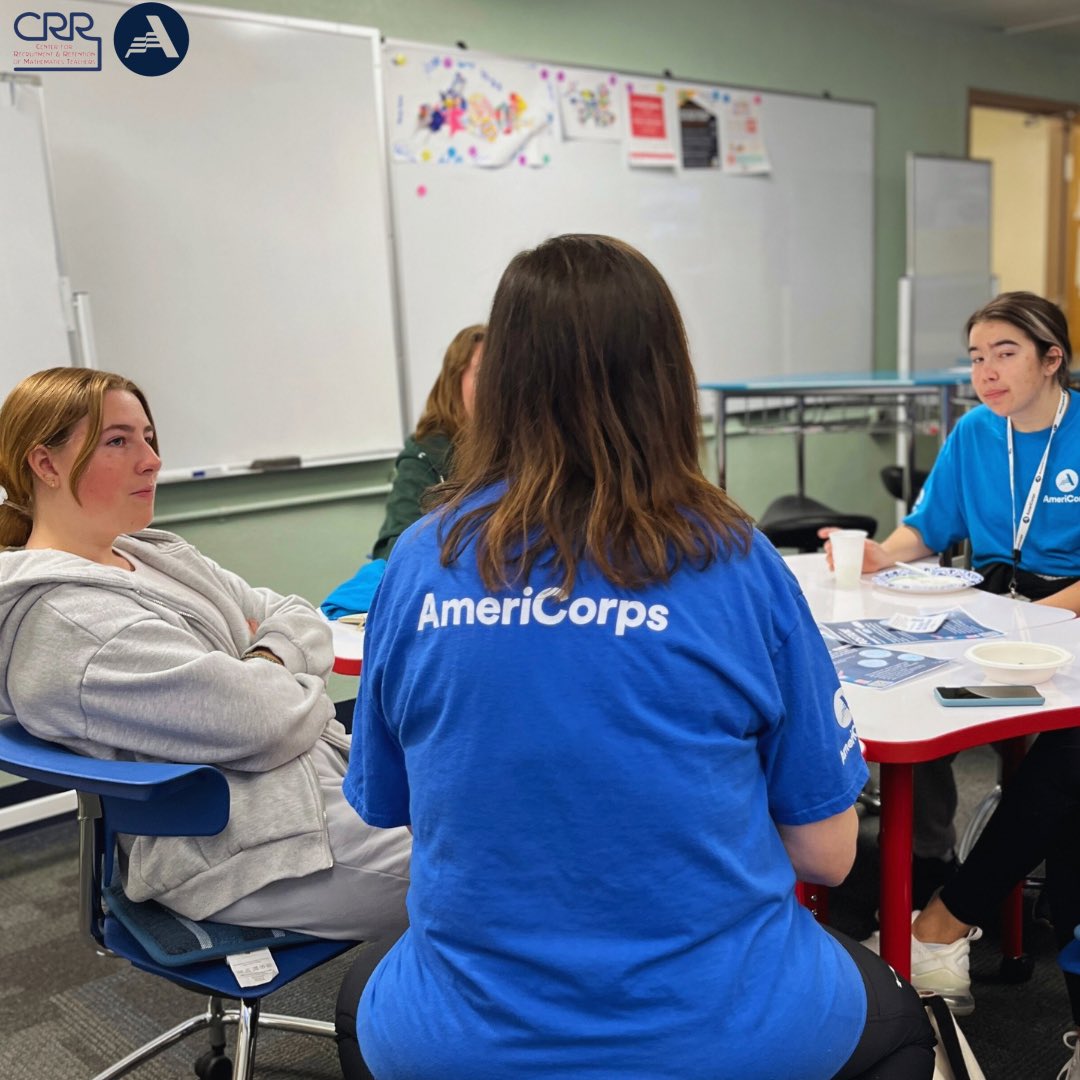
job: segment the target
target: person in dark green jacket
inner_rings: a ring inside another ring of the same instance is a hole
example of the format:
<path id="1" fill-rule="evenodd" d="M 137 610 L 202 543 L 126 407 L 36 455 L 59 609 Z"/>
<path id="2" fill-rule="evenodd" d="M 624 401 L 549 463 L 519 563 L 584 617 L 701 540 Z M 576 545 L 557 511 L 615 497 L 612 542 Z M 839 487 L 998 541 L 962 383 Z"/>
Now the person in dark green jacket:
<path id="1" fill-rule="evenodd" d="M 402 532 L 422 516 L 421 498 L 429 488 L 445 480 L 450 471 L 453 440 L 472 414 L 476 374 L 480 361 L 485 331 L 484 325 L 471 325 L 461 330 L 446 349 L 440 373 L 431 389 L 423 412 L 412 435 L 407 438 L 403 449 L 396 460 L 393 486 L 387 501 L 385 518 L 372 552 L 373 559 L 387 559 Z"/>

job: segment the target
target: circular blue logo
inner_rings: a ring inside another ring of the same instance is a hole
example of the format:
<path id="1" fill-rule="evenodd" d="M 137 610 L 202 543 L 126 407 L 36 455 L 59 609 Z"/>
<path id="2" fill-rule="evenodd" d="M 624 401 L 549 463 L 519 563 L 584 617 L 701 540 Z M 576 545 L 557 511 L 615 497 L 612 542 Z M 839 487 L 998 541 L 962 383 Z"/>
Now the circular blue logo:
<path id="1" fill-rule="evenodd" d="M 162 3 L 148 2 L 131 7 L 118 20 L 114 33 L 114 46 L 118 57 L 127 68 L 139 75 L 151 77 L 167 74 L 179 65 L 186 55 L 189 44 L 189 32 L 183 17 L 172 8 Z"/>

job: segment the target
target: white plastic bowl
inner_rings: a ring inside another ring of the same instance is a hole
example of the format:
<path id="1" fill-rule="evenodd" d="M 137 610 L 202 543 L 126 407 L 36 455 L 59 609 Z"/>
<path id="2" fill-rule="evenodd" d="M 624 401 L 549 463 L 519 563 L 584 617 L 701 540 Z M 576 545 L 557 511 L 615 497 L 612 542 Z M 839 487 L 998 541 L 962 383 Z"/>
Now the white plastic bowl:
<path id="1" fill-rule="evenodd" d="M 965 654 L 966 659 L 980 666 L 987 680 L 1002 683 L 1036 684 L 1049 680 L 1063 666 L 1073 660 L 1073 654 L 1055 645 L 1031 642 L 995 640 L 976 644 L 968 649 Z"/>

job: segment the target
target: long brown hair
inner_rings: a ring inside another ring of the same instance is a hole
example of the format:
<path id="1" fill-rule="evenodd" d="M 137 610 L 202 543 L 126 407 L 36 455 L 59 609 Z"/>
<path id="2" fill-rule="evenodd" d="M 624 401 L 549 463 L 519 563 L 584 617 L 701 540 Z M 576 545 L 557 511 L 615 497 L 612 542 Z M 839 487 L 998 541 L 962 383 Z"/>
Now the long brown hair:
<path id="1" fill-rule="evenodd" d="M 669 288 L 655 267 L 629 244 L 599 235 L 564 235 L 515 256 L 504 273 L 495 294 L 476 392 L 475 417 L 463 434 L 451 480 L 438 491 L 444 506 L 441 559 L 445 566 L 456 560 L 474 536 L 479 573 L 490 591 L 525 579 L 538 559 L 550 564 L 565 593 L 571 591 L 579 562 L 587 559 L 614 585 L 632 588 L 667 579 L 683 561 L 704 567 L 733 547 L 745 552 L 752 532 L 747 515 L 701 473 L 696 387 L 682 320 Z M 458 514 L 452 513 L 490 485 L 504 483 L 505 490 Z"/>
<path id="2" fill-rule="evenodd" d="M 413 436 L 419 440 L 438 433 L 444 434 L 453 440 L 466 423 L 467 417 L 462 395 L 462 378 L 469 365 L 476 346 L 485 340 L 485 326 L 480 323 L 466 327 L 457 333 L 446 350 L 440 372 L 430 392 Z"/>
<path id="3" fill-rule="evenodd" d="M 1055 373 L 1057 383 L 1064 390 L 1069 389 L 1069 369 L 1072 353 L 1067 319 L 1058 305 L 1032 292 L 1014 291 L 1000 294 L 972 315 L 967 322 L 965 329 L 965 345 L 972 329 L 976 324 L 992 321 L 1007 322 L 1025 333 L 1035 344 L 1038 357 L 1044 363 L 1051 347 L 1056 346 L 1062 351 L 1062 360 Z"/>
<path id="4" fill-rule="evenodd" d="M 70 477 L 70 489 L 78 502 L 77 487 L 101 432 L 103 401 L 108 390 L 128 391 L 138 399 L 153 426 L 152 415 L 145 395 L 131 380 L 116 374 L 83 368 L 64 367 L 44 370 L 23 379 L 9 394 L 0 409 L 0 485 L 7 491 L 7 499 L 0 507 L 0 547 L 23 547 L 30 535 L 33 523 L 33 472 L 28 462 L 28 454 L 37 446 L 56 448 L 66 443 L 74 426 L 85 417 L 90 417 L 86 439 L 75 460 Z M 157 453 L 158 445 L 156 431 L 149 441 Z"/>

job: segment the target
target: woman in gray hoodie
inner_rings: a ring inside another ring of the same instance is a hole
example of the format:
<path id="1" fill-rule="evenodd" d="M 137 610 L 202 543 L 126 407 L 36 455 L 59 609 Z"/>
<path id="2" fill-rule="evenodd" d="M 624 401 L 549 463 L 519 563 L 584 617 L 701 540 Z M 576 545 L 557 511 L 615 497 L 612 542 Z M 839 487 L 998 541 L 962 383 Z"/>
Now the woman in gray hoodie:
<path id="1" fill-rule="evenodd" d="M 0 409 L 0 660 L 0 713 L 13 715 L 34 734 L 96 758 L 210 763 L 223 769 L 230 786 L 231 814 L 227 829 L 213 837 L 126 837 L 123 887 L 134 901 L 154 899 L 186 917 L 292 929 L 340 939 L 396 937 L 404 928 L 410 845 L 408 832 L 369 828 L 347 804 L 341 793 L 350 739 L 336 719 L 324 685 L 333 660 L 329 627 L 305 600 L 250 586 L 173 534 L 150 529 L 160 457 L 148 402 L 137 386 L 121 376 L 87 369 L 53 368 L 28 377 L 14 388 Z"/>

